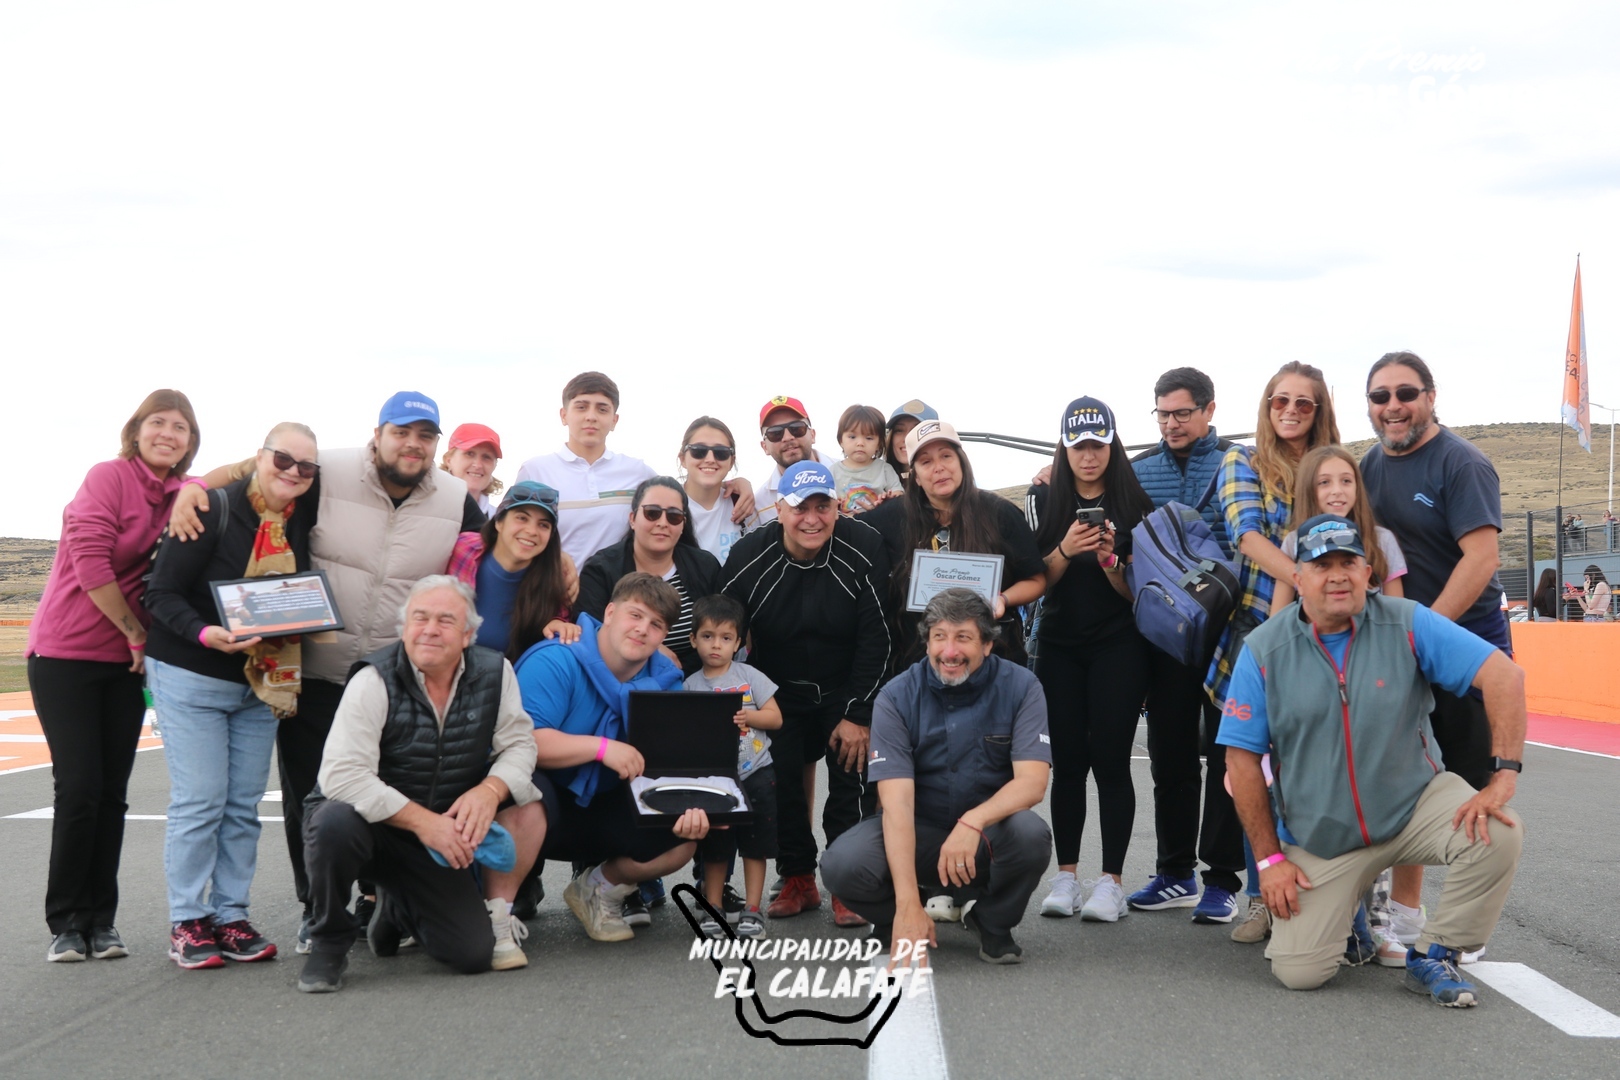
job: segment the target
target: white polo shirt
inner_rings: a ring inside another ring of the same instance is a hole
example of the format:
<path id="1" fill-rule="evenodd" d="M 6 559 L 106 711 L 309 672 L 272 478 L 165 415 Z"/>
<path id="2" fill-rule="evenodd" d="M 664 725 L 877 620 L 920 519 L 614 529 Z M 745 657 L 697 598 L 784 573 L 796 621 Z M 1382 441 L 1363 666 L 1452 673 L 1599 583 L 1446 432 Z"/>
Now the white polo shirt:
<path id="1" fill-rule="evenodd" d="M 516 481 L 535 480 L 559 491 L 559 528 L 563 549 L 580 568 L 598 551 L 622 540 L 628 531 L 630 506 L 636 486 L 657 474 L 644 461 L 608 450 L 592 464 L 564 446 L 559 452 L 530 459 L 521 466 Z"/>

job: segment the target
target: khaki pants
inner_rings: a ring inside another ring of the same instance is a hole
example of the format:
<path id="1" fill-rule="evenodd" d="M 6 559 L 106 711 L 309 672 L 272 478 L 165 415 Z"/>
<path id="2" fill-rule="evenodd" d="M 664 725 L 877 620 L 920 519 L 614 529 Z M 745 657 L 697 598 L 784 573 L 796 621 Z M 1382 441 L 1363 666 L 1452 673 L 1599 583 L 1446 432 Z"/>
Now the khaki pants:
<path id="1" fill-rule="evenodd" d="M 1283 851 L 1315 887 L 1299 890 L 1299 915 L 1275 921 L 1268 951 L 1274 975 L 1290 989 L 1313 989 L 1325 983 L 1337 970 L 1360 898 L 1376 876 L 1388 866 L 1411 864 L 1449 866 L 1440 903 L 1415 946 L 1421 954 L 1433 943 L 1467 952 L 1485 945 L 1504 907 L 1523 845 L 1524 823 L 1510 808 L 1506 813 L 1516 824 L 1512 829 L 1493 819 L 1489 823 L 1490 844 L 1469 841 L 1465 830 L 1451 828 L 1454 812 L 1477 793 L 1457 774 L 1440 773 L 1427 785 L 1407 826 L 1392 840 L 1326 860 L 1312 855 L 1300 846 L 1283 844 Z"/>

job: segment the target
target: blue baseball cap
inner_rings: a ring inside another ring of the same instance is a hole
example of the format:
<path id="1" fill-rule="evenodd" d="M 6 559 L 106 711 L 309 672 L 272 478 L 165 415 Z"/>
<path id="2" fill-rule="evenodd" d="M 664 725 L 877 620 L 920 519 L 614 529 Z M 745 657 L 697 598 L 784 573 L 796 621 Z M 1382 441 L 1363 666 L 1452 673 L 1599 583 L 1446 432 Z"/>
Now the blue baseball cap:
<path id="1" fill-rule="evenodd" d="M 1313 561 L 1332 552 L 1344 552 L 1365 558 L 1366 554 L 1361 535 L 1355 524 L 1344 517 L 1332 514 L 1320 514 L 1309 519 L 1301 525 L 1297 531 L 1296 562 Z"/>
<path id="2" fill-rule="evenodd" d="M 386 423 L 398 426 L 406 426 L 415 422 L 425 421 L 432 424 L 436 432 L 441 431 L 438 407 L 432 399 L 417 391 L 402 391 L 395 394 L 386 401 L 380 410 L 378 426 Z"/>
<path id="3" fill-rule="evenodd" d="M 557 522 L 560 497 L 558 490 L 537 481 L 522 481 L 509 488 L 493 516 L 498 518 L 509 510 L 524 506 L 532 506 L 540 508 L 548 514 L 554 524 Z"/>
<path id="4" fill-rule="evenodd" d="M 778 497 L 795 508 L 812 496 L 825 495 L 836 500 L 837 488 L 830 471 L 819 462 L 806 460 L 795 464 L 784 471 L 777 485 Z"/>
<path id="5" fill-rule="evenodd" d="M 918 421 L 937 420 L 939 416 L 936 410 L 919 399 L 912 399 L 896 408 L 890 415 L 886 426 L 891 428 L 901 419 L 909 417 Z"/>

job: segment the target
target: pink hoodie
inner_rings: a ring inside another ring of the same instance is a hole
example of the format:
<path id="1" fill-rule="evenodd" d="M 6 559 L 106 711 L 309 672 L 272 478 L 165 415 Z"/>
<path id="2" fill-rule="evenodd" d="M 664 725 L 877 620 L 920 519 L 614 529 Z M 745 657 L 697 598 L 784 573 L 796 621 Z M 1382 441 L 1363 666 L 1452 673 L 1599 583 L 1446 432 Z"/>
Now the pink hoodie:
<path id="1" fill-rule="evenodd" d="M 61 537 L 52 571 L 30 629 L 27 652 L 51 658 L 129 663 L 130 653 L 125 635 L 91 602 L 87 591 L 115 581 L 143 625 L 150 620 L 141 602 L 152 551 L 166 524 L 183 477 L 172 474 L 161 481 L 139 457 L 102 462 L 92 467 L 74 498 L 64 510 Z"/>

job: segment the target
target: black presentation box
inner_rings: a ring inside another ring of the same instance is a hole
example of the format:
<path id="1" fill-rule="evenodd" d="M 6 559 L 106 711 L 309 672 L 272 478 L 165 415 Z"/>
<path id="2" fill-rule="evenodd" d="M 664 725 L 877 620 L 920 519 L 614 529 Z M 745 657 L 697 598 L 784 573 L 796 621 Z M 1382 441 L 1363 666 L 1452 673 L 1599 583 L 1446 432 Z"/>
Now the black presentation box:
<path id="1" fill-rule="evenodd" d="M 629 696 L 626 741 L 644 756 L 646 777 L 657 780 L 714 776 L 727 777 L 736 783 L 740 733 L 732 717 L 743 707 L 743 693 L 679 691 L 632 691 Z M 622 784 L 642 826 L 670 829 L 678 819 L 679 814 L 646 812 L 640 807 L 629 782 Z M 754 818 L 738 783 L 741 809 L 708 815 L 712 824 L 749 824 Z"/>

